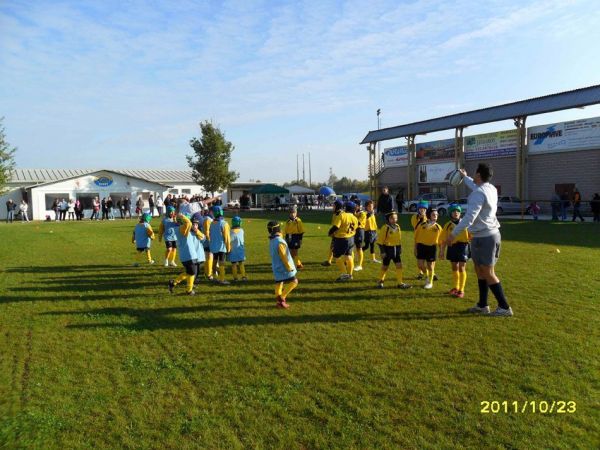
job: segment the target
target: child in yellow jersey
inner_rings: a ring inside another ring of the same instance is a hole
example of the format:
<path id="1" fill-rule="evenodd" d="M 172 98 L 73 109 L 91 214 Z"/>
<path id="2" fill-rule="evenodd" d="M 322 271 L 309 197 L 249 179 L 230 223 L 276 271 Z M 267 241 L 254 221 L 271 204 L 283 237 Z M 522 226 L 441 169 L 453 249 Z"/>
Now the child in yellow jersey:
<path id="1" fill-rule="evenodd" d="M 337 221 L 339 216 L 343 213 L 342 208 L 343 210 L 343 202 L 340 200 L 336 200 L 333 205 L 333 214 L 331 224 L 332 226 Z M 333 254 L 333 242 L 334 244 L 333 237 L 329 249 L 329 258 L 320 265 L 324 266 L 331 266 L 334 257 Z"/>
<path id="2" fill-rule="evenodd" d="M 299 258 L 298 254 L 302 243 L 303 235 L 305 231 L 302 221 L 297 215 L 297 205 L 290 206 L 289 218 L 285 225 L 284 231 L 285 239 L 296 267 L 299 271 L 304 268 Z"/>
<path id="3" fill-rule="evenodd" d="M 354 214 L 356 206 L 354 202 L 348 201 L 345 206 L 345 211 L 338 215 L 331 228 L 328 233 L 333 239 L 333 257 L 336 258 L 336 263 L 341 273 L 335 281 L 348 281 L 353 279 L 352 275 L 354 266 L 353 254 L 354 242 L 354 238 L 358 222 Z"/>
<path id="4" fill-rule="evenodd" d="M 387 223 L 382 226 L 378 234 L 378 238 L 377 243 L 379 246 L 383 263 L 378 284 L 378 288 L 383 288 L 385 278 L 390 262 L 394 262 L 396 269 L 397 282 L 400 289 L 408 289 L 412 286 L 403 282 L 403 277 L 401 257 L 401 230 L 398 221 L 398 215 L 394 210 L 386 214 Z"/>
<path id="5" fill-rule="evenodd" d="M 412 227 L 415 232 L 415 244 L 416 242 L 416 231 L 417 227 L 427 221 L 426 213 L 429 206 L 429 203 L 426 201 L 420 201 L 417 205 L 417 213 L 411 217 L 411 223 Z M 424 272 L 419 268 L 419 272 L 416 279 L 424 279 Z"/>
<path id="6" fill-rule="evenodd" d="M 364 258 L 364 253 L 363 249 L 365 242 L 366 235 L 365 231 L 367 218 L 367 213 L 361 209 L 361 204 L 359 199 L 355 200 L 356 208 L 354 214 L 357 219 L 357 227 L 355 236 L 354 241 L 357 255 L 358 259 L 358 265 L 354 266 L 354 271 L 359 271 L 364 270 L 362 266 Z"/>
<path id="7" fill-rule="evenodd" d="M 437 222 L 438 215 L 437 208 L 433 207 L 428 207 L 426 215 L 427 221 L 417 226 L 415 233 L 415 255 L 417 259 L 419 267 L 426 275 L 426 282 L 424 286 L 425 289 L 430 289 L 433 287 L 435 264 L 440 236 L 442 232 L 442 228 Z"/>
<path id="8" fill-rule="evenodd" d="M 463 298 L 467 278 L 466 263 L 469 258 L 469 244 L 471 237 L 469 232 L 466 229 L 458 235 L 453 242 L 453 244 L 447 247 L 447 252 L 446 259 L 451 262 L 452 273 L 453 277 L 453 287 L 448 293 L 453 296 L 459 298 Z M 450 221 L 444 225 L 440 243 L 440 259 L 444 259 L 444 255 L 446 239 L 450 236 L 455 227 L 459 223 L 462 210 L 459 204 L 449 204 Z"/>
<path id="9" fill-rule="evenodd" d="M 371 258 L 371 262 L 378 263 L 382 262 L 376 258 L 375 253 L 375 245 L 377 238 L 377 223 L 372 200 L 368 200 L 365 204 L 366 214 L 365 237 L 365 242 L 363 247 L 363 251 L 370 250 Z"/>

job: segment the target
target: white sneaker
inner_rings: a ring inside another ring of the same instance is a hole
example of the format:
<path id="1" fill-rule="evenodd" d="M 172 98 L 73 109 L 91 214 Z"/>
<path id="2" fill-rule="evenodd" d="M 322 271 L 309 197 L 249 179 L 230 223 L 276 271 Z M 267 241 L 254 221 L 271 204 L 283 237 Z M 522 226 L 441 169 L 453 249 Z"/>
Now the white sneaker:
<path id="1" fill-rule="evenodd" d="M 480 314 L 486 314 L 484 315 L 490 314 L 490 310 L 489 306 L 481 307 L 480 307 L 477 305 L 475 305 L 475 306 L 468 309 L 467 312 L 471 313 Z"/>
<path id="2" fill-rule="evenodd" d="M 381 263 L 382 261 L 375 258 L 376 259 L 372 259 L 371 262 L 376 263 Z"/>
<path id="3" fill-rule="evenodd" d="M 155 263 L 155 261 L 153 260 L 151 260 L 147 262 L 151 265 Z"/>
<path id="4" fill-rule="evenodd" d="M 167 267 L 169 266 L 169 261 L 166 259 L 165 258 L 164 266 Z"/>
<path id="5" fill-rule="evenodd" d="M 424 289 L 432 289 L 433 285 L 432 283 L 428 281 L 424 286 Z"/>
<path id="6" fill-rule="evenodd" d="M 177 267 L 177 263 L 176 265 L 175 261 L 172 261 L 169 263 L 170 267 Z"/>
<path id="7" fill-rule="evenodd" d="M 505 309 L 498 307 L 496 310 L 490 313 L 490 316 L 499 317 L 511 317 L 513 316 L 513 312 L 511 306 L 507 309 Z"/>
<path id="8" fill-rule="evenodd" d="M 354 269 L 354 271 L 362 271 L 363 269 L 363 267 L 361 266 L 356 266 Z"/>

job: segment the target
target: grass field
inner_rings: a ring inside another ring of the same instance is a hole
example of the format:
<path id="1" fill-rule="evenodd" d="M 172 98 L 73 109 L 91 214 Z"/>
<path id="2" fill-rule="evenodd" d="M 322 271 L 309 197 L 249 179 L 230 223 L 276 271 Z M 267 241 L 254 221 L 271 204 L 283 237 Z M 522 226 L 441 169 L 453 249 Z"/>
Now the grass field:
<path id="1" fill-rule="evenodd" d="M 272 275 L 267 253 L 266 221 L 276 216 L 245 214 L 249 283 L 224 287 L 203 283 L 196 297 L 167 293 L 167 280 L 179 271 L 158 265 L 132 268 L 134 253 L 130 238 L 134 222 L 0 224 L 0 448 L 298 448 L 599 448 L 600 439 L 600 227 L 594 224 L 502 221 L 503 251 L 497 269 L 516 317 L 510 318 L 474 317 L 463 312 L 476 301 L 477 289 L 471 265 L 465 299 L 447 298 L 450 277 L 449 262 L 438 262 L 439 281 L 432 290 L 396 290 L 393 273 L 385 290 L 375 289 L 379 266 L 371 263 L 348 284 L 334 284 L 338 269 L 319 266 L 327 254 L 329 213 L 304 213 L 307 232 L 301 254 L 306 266 L 286 312 L 274 307 Z M 403 231 L 405 273 L 408 283 L 415 283 L 416 264 L 411 251 L 413 232 Z M 557 413 L 539 413 L 540 402 L 576 401 L 576 412 Z M 482 413 L 482 401 L 508 402 L 508 412 Z M 164 246 L 155 242 L 153 256 L 162 262 Z M 525 401 L 536 402 L 536 412 L 522 410 Z M 408 216 L 401 217 L 402 230 L 409 230 Z"/>

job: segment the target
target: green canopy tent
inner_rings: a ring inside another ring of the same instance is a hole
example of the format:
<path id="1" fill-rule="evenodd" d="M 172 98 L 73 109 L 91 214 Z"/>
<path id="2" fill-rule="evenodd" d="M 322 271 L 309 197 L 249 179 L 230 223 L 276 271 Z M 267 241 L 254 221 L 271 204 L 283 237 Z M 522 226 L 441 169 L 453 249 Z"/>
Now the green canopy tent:
<path id="1" fill-rule="evenodd" d="M 272 184 L 267 184 L 259 186 L 252 189 L 251 194 L 257 195 L 257 200 L 256 204 L 263 208 L 265 202 L 263 200 L 265 195 L 270 196 L 278 196 L 284 194 L 284 195 L 289 193 L 288 189 Z"/>

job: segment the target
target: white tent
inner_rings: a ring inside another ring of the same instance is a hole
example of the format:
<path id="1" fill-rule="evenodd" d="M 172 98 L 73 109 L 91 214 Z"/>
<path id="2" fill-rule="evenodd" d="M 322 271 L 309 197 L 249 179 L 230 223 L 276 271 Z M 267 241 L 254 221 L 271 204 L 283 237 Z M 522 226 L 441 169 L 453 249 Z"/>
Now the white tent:
<path id="1" fill-rule="evenodd" d="M 299 195 L 310 194 L 314 194 L 315 192 L 314 190 L 298 185 L 291 185 L 293 186 L 288 186 L 287 189 L 289 190 L 290 194 Z"/>

